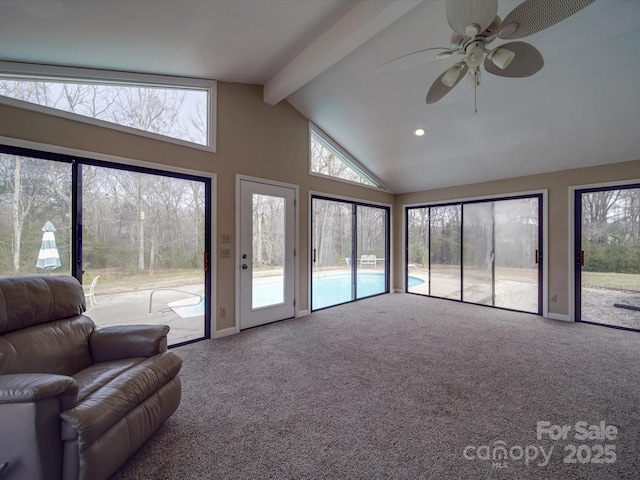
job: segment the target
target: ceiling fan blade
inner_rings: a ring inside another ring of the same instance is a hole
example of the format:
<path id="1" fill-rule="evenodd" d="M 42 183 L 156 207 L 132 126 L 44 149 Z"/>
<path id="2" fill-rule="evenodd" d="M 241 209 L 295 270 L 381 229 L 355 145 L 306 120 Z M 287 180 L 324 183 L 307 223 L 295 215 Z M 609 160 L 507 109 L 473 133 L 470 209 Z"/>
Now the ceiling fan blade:
<path id="1" fill-rule="evenodd" d="M 594 2 L 596 0 L 526 0 L 510 12 L 503 21 L 497 36 L 502 39 L 515 39 L 525 37 L 541 31 L 569 17 Z"/>
<path id="2" fill-rule="evenodd" d="M 478 26 L 478 33 L 484 31 L 493 21 L 496 16 L 498 9 L 498 0 L 447 0 L 446 7 L 446 13 L 449 25 L 455 31 L 464 36 L 473 36 L 476 34 L 467 32 L 467 26 L 475 24 Z"/>
<path id="3" fill-rule="evenodd" d="M 515 78 L 528 77 L 538 72 L 544 66 L 544 60 L 541 54 L 536 48 L 529 44 L 524 42 L 512 42 L 499 46 L 500 49 L 505 49 L 514 53 L 516 55 L 511 62 L 506 68 L 501 69 L 492 62 L 487 55 L 484 62 L 484 67 L 487 72 L 498 76 Z"/>
<path id="4" fill-rule="evenodd" d="M 432 104 L 437 102 L 443 97 L 459 83 L 466 75 L 468 68 L 465 64 L 460 71 L 459 77 L 452 87 L 448 87 L 441 81 L 443 76 L 447 73 L 448 69 L 444 72 L 435 80 L 427 94 L 426 101 L 427 104 Z"/>
<path id="5" fill-rule="evenodd" d="M 441 59 L 437 55 L 444 54 L 449 54 L 446 56 L 449 56 L 457 51 L 444 47 L 433 47 L 402 56 L 384 64 L 377 68 L 377 72 L 395 72 L 420 67 Z"/>

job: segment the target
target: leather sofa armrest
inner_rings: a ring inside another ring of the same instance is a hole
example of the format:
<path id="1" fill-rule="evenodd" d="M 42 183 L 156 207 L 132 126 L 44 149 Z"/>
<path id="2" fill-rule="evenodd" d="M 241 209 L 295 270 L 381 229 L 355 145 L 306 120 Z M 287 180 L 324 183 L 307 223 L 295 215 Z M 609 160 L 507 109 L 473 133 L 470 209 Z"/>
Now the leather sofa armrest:
<path id="1" fill-rule="evenodd" d="M 25 374 L 14 374 L 0 375 L 0 404 L 19 403 L 32 403 L 52 397 L 58 397 L 61 403 L 61 407 L 62 411 L 67 410 L 73 407 L 77 404 L 78 392 L 78 383 L 71 377 L 62 375 L 50 374 L 27 373 Z"/>
<path id="2" fill-rule="evenodd" d="M 96 330 L 90 336 L 89 341 L 91 352 L 94 363 L 136 357 L 150 357 L 167 350 L 167 335 L 170 329 L 167 325 L 127 325 L 107 327 Z"/>

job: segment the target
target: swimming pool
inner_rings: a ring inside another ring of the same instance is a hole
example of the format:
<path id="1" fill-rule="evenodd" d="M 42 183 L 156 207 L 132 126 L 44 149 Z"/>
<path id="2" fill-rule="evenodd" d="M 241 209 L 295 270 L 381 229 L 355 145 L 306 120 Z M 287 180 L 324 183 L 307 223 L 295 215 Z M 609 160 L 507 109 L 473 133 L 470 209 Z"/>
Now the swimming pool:
<path id="1" fill-rule="evenodd" d="M 351 301 L 352 299 L 352 276 L 350 273 L 319 274 L 312 278 L 312 309 L 314 310 Z M 385 273 L 358 272 L 356 285 L 357 293 L 357 298 L 361 298 L 385 292 Z M 411 287 L 425 283 L 421 278 L 409 276 L 408 281 L 408 286 Z"/>
<path id="2" fill-rule="evenodd" d="M 352 301 L 352 277 L 351 273 L 344 273 L 319 274 L 312 277 L 312 309 L 314 310 Z M 271 305 L 282 301 L 283 284 L 281 277 L 277 280 L 257 282 L 253 284 L 253 293 L 252 304 L 253 308 Z M 362 298 L 385 292 L 385 273 L 359 272 L 357 276 L 357 298 Z M 204 314 L 204 301 L 192 298 L 188 298 L 167 304 L 181 317 L 185 318 Z M 408 276 L 408 288 L 425 283 L 420 277 Z"/>

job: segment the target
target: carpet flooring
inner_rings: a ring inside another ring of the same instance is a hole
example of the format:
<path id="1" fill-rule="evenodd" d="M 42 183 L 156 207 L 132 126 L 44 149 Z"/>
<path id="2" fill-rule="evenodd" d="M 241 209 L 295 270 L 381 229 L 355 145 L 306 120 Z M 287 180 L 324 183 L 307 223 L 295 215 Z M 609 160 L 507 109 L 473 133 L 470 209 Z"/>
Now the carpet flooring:
<path id="1" fill-rule="evenodd" d="M 217 340 L 205 341 L 173 349 L 182 359 L 183 400 L 178 410 L 138 452 L 113 476 L 111 480 L 178 479 L 448 479 L 460 478 L 539 479 L 615 479 L 640 477 L 640 334 L 585 324 L 548 320 L 537 316 L 406 294 L 390 294 L 320 311 L 303 318 L 283 321 Z"/>

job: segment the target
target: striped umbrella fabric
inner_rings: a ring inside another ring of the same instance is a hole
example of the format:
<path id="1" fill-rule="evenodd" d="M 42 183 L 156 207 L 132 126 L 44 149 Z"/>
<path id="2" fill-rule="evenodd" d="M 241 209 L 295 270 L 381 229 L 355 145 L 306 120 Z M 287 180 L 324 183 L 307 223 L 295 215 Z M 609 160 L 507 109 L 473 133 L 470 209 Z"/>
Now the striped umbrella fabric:
<path id="1" fill-rule="evenodd" d="M 43 236 L 41 247 L 36 265 L 37 268 L 41 268 L 47 270 L 53 270 L 60 267 L 61 264 L 57 247 L 54 233 L 56 230 L 53 224 L 49 221 L 47 221 L 42 229 L 44 233 Z"/>

